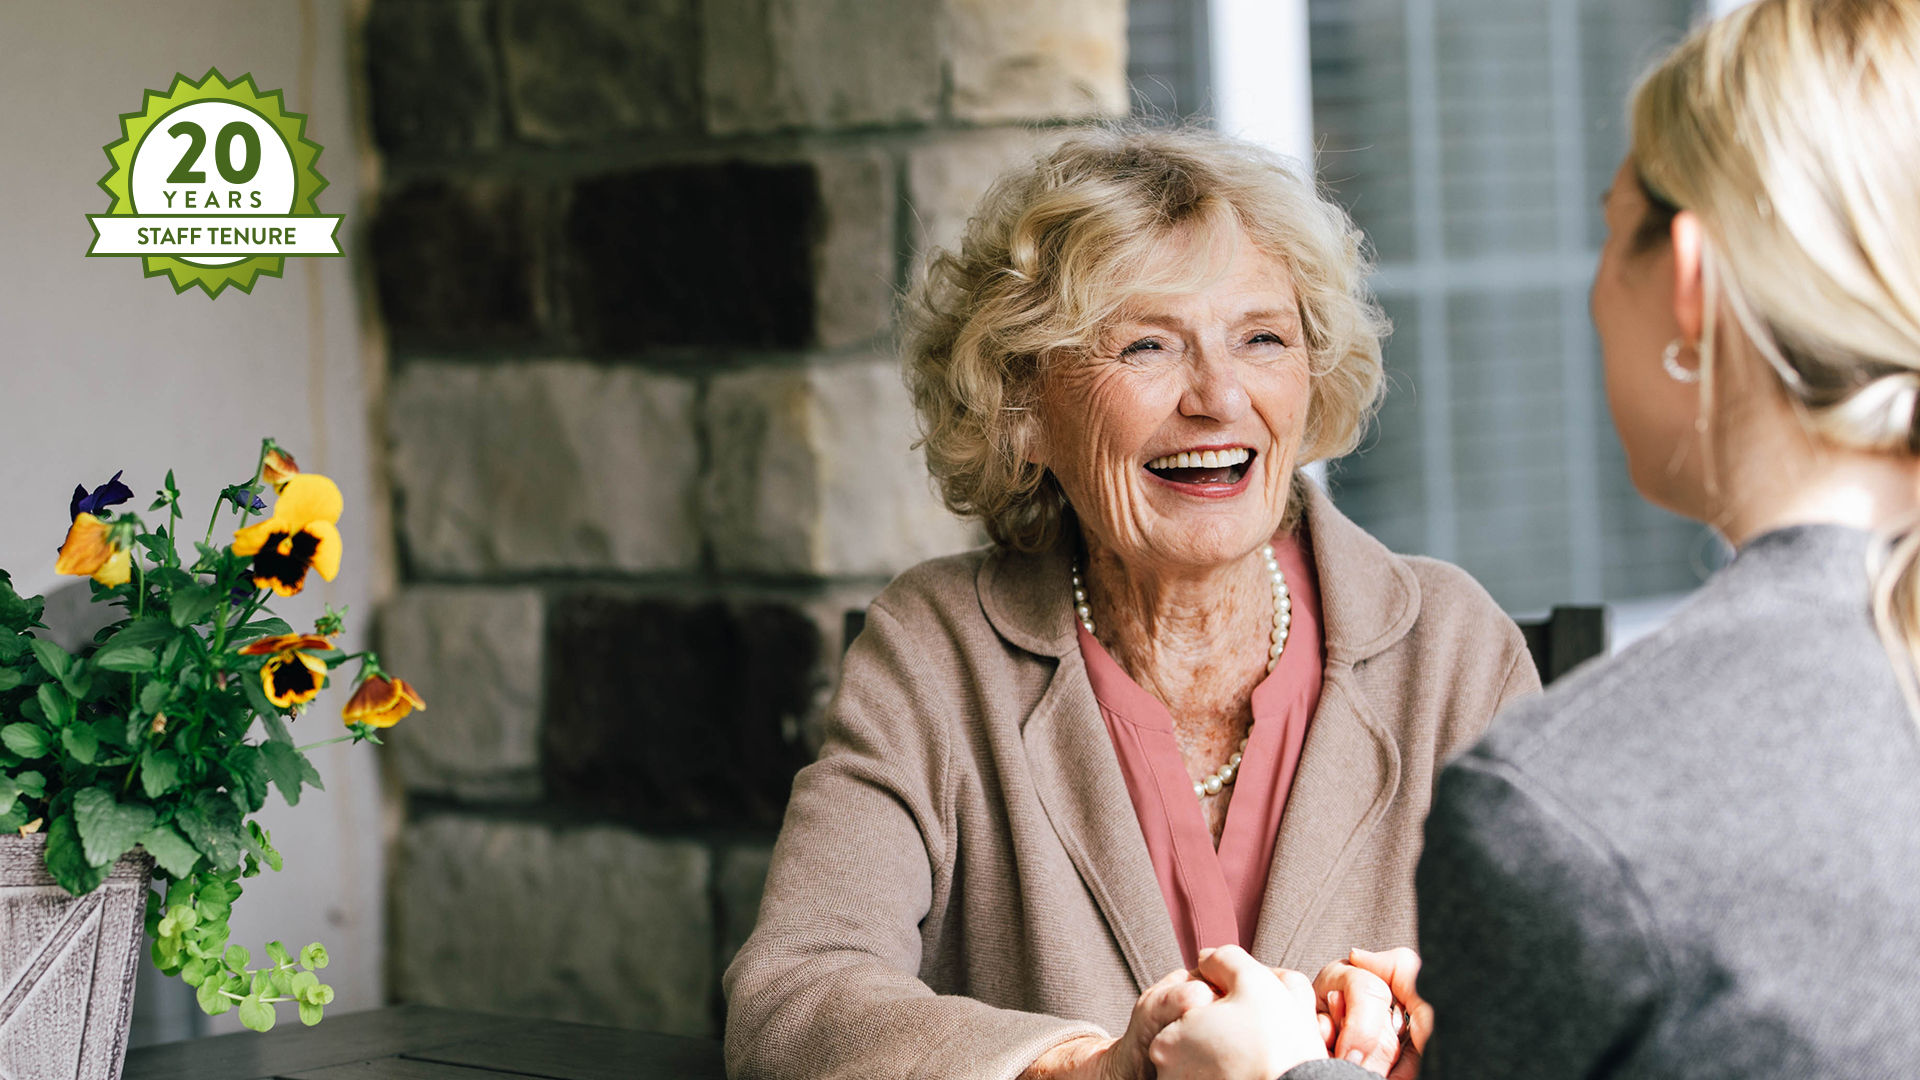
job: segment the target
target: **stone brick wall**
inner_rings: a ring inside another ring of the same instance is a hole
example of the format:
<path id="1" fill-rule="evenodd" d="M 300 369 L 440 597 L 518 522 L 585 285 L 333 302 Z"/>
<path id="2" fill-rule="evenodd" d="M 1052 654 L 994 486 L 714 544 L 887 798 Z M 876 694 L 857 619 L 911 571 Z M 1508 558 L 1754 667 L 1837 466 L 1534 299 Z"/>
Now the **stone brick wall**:
<path id="1" fill-rule="evenodd" d="M 404 586 L 379 620 L 383 658 L 423 687 L 432 709 L 394 732 L 391 759 L 408 802 L 391 878 L 391 993 L 397 999 L 703 1034 L 719 1030 L 718 974 L 748 932 L 792 775 L 808 758 L 842 647 L 842 618 L 906 565 L 979 542 L 930 495 L 893 349 L 894 302 L 927 245 L 952 242 L 992 176 L 1066 125 L 1124 111 L 1124 0 L 374 0 L 362 28 L 370 112 L 385 171 L 378 211 L 366 235 L 391 358 L 385 441 Z"/>

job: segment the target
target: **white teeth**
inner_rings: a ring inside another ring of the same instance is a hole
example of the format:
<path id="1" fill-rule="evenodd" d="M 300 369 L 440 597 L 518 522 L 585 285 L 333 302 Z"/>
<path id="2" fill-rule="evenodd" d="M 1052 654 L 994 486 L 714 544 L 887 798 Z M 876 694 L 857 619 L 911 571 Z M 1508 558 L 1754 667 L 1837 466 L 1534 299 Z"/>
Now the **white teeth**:
<path id="1" fill-rule="evenodd" d="M 1251 453 L 1249 449 L 1241 447 L 1224 450 L 1180 452 L 1163 456 L 1148 463 L 1147 467 L 1153 469 L 1220 468 L 1238 465 L 1250 461 Z"/>

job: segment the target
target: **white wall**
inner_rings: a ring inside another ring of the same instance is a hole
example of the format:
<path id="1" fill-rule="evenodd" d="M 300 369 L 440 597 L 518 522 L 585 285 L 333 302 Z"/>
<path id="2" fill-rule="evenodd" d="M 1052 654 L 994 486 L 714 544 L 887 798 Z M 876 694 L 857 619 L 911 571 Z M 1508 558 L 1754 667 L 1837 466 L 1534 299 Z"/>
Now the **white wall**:
<path id="1" fill-rule="evenodd" d="M 260 436 L 272 434 L 295 452 L 304 468 L 333 475 L 346 494 L 346 561 L 336 582 L 314 584 L 279 610 L 298 626 L 328 603 L 349 605 L 355 648 L 392 573 L 381 495 L 370 472 L 369 373 L 380 370 L 361 330 L 355 292 L 357 193 L 364 185 L 348 83 L 348 15 L 340 0 L 78 0 L 9 0 L 0 7 L 0 348 L 0 561 L 24 593 L 54 589 L 53 553 L 65 533 L 68 493 L 124 469 L 142 510 L 171 465 L 197 516 L 197 537 L 218 487 L 249 475 Z M 109 166 L 102 147 L 119 137 L 118 114 L 140 109 L 144 89 L 165 89 L 177 71 L 198 79 L 211 65 L 230 78 L 250 71 L 261 89 L 283 88 L 288 109 L 309 113 L 308 136 L 325 147 L 317 166 L 332 185 L 319 196 L 322 211 L 349 215 L 341 231 L 348 259 L 291 260 L 284 279 L 262 278 L 250 296 L 231 289 L 212 302 L 199 290 L 177 296 L 165 278 L 144 279 L 135 260 L 83 258 L 92 234 L 83 215 L 106 211 L 108 198 L 95 184 Z M 336 746 L 314 753 L 327 786 L 290 813 L 276 794 L 263 818 L 288 860 L 285 872 L 253 879 L 235 921 L 235 940 L 258 952 L 268 938 L 327 942 L 335 962 L 327 973 L 342 1011 L 379 1005 L 382 982 L 381 798 L 373 748 Z M 334 689 L 295 728 L 303 743 L 338 734 L 341 694 Z"/>

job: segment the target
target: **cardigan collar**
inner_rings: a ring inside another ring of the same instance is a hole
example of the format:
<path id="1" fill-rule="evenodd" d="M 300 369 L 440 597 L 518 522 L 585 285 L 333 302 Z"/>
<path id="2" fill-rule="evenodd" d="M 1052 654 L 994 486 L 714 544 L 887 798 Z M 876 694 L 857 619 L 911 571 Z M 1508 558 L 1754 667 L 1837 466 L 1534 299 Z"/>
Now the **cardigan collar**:
<path id="1" fill-rule="evenodd" d="M 1327 664 L 1354 664 L 1382 652 L 1406 634 L 1419 614 L 1421 597 L 1417 580 L 1406 559 L 1393 553 L 1340 512 L 1316 483 L 1300 485 L 1308 494 L 1304 512 L 1321 595 Z M 1078 648 L 1069 590 L 1071 540 L 1064 540 L 1052 550 L 1031 554 L 996 547 L 982 563 L 975 582 L 982 608 L 997 632 L 1014 645 L 1039 655 L 1061 658 Z"/>

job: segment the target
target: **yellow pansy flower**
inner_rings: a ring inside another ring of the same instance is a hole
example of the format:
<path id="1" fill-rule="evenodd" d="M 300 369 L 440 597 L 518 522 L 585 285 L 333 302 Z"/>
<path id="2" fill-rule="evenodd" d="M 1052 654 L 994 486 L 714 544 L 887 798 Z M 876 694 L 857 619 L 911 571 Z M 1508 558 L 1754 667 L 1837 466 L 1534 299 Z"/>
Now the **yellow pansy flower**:
<path id="1" fill-rule="evenodd" d="M 338 572 L 343 544 L 336 525 L 343 508 L 343 498 L 335 482 L 320 474 L 291 475 L 282 486 L 269 519 L 236 531 L 232 549 L 237 555 L 254 557 L 251 578 L 256 588 L 271 588 L 280 596 L 292 596 L 300 591 L 310 567 L 330 582 Z"/>

